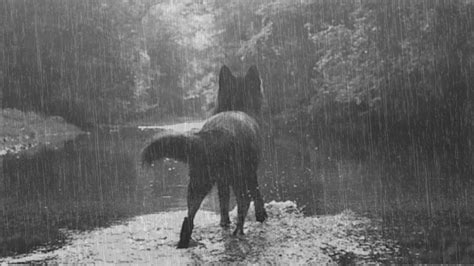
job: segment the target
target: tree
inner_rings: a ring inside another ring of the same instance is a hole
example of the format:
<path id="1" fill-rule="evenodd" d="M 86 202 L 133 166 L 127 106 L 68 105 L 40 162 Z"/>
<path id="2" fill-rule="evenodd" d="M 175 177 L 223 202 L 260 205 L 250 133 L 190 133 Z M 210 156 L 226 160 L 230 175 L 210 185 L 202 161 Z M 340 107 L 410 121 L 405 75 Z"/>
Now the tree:
<path id="1" fill-rule="evenodd" d="M 45 0 L 32 3 L 28 1 L 3 1 L 2 8 L 4 16 L 3 36 L 5 55 L 3 91 L 3 106 L 63 115 L 72 122 L 83 125 L 90 123 L 104 122 L 123 119 L 124 115 L 133 110 L 138 105 L 135 98 L 137 65 L 140 61 L 140 51 L 143 51 L 143 35 L 141 31 L 141 20 L 153 1 L 115 1 L 105 0 L 83 1 L 69 1 Z"/>

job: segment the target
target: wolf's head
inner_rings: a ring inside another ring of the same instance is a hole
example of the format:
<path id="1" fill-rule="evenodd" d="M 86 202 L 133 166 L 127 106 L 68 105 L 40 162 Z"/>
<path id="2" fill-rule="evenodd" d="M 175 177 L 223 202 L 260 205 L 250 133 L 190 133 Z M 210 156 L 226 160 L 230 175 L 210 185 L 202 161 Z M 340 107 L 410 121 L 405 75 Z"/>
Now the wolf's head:
<path id="1" fill-rule="evenodd" d="M 244 77 L 236 77 L 232 74 L 230 69 L 224 65 L 221 69 L 219 75 L 219 87 L 216 106 L 214 113 L 215 114 L 226 111 L 242 111 L 251 115 L 256 115 L 260 114 L 263 99 L 263 95 L 259 73 L 256 66 L 251 66 Z"/>

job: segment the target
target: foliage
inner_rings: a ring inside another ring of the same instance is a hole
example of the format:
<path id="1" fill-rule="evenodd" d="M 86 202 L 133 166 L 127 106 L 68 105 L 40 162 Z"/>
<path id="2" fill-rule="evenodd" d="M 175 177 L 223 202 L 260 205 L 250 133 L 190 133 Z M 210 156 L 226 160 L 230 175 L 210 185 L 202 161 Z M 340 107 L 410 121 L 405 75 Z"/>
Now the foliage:
<path id="1" fill-rule="evenodd" d="M 274 131 L 286 131 L 296 137 L 309 135 L 321 149 L 325 143 L 337 142 L 351 153 L 359 155 L 366 153 L 376 145 L 383 149 L 382 154 L 390 161 L 402 147 L 410 147 L 415 154 L 429 156 L 434 160 L 442 159 L 446 172 L 457 171 L 462 177 L 472 173 L 473 111 L 474 94 L 472 88 L 473 81 L 474 45 L 474 3 L 470 1 L 320 1 L 316 0 L 296 1 L 283 0 L 269 1 L 235 1 L 230 3 L 218 20 L 223 28 L 221 39 L 227 54 L 236 55 L 226 61 L 231 65 L 257 64 L 260 70 L 271 116 L 275 119 Z"/>
<path id="2" fill-rule="evenodd" d="M 14 107 L 61 115 L 78 124 L 104 122 L 121 119 L 137 104 L 134 97 L 135 70 L 142 47 L 139 42 L 141 19 L 151 1 L 113 1 L 107 0 L 85 1 L 52 1 L 24 1 L 2 1 L 4 61 L 3 107 Z"/>
<path id="3" fill-rule="evenodd" d="M 107 0 L 75 1 L 41 0 L 29 5 L 27 1 L 2 1 L 1 10 L 3 23 L 1 43 L 3 67 L 1 71 L 3 107 L 14 107 L 61 115 L 78 124 L 122 122 L 144 116 L 180 116 L 200 113 L 213 101 L 216 89 L 216 73 L 222 63 L 242 71 L 252 64 L 257 64 L 261 73 L 270 113 L 278 122 L 298 129 L 300 135 L 309 134 L 318 142 L 325 138 L 342 138 L 347 144 L 355 137 L 363 144 L 370 140 L 413 143 L 450 150 L 469 146 L 468 136 L 472 136 L 473 96 L 472 90 L 473 76 L 474 27 L 472 20 L 474 5 L 473 1 L 326 1 L 316 0 L 294 1 L 286 0 L 178 1 L 117 1 Z"/>
<path id="4" fill-rule="evenodd" d="M 144 25 L 146 36 L 147 50 L 151 59 L 152 79 L 153 88 L 150 92 L 150 101 L 164 112 L 168 112 L 176 116 L 187 114 L 202 113 L 202 108 L 203 103 L 209 104 L 213 99 L 211 91 L 215 91 L 215 73 L 218 66 L 219 44 L 215 39 L 216 32 L 213 6 L 208 6 L 190 1 L 181 1 L 176 3 L 172 2 L 162 4 L 155 6 L 147 17 Z M 198 106 L 191 107 L 195 101 Z"/>
<path id="5" fill-rule="evenodd" d="M 238 50 L 244 61 L 256 61 L 263 70 L 267 89 L 273 92 L 268 95 L 273 112 L 277 114 L 290 108 L 301 109 L 301 102 L 307 107 L 308 115 L 319 116 L 327 108 L 342 108 L 344 116 L 367 115 L 373 112 L 385 116 L 391 116 L 398 121 L 410 117 L 414 118 L 435 108 L 449 109 L 460 104 L 466 109 L 470 109 L 467 99 L 473 95 L 469 92 L 472 82 L 473 41 L 474 27 L 471 19 L 474 8 L 471 1 L 445 2 L 397 1 L 392 3 L 368 1 L 357 2 L 337 1 L 307 1 L 297 2 L 280 0 L 266 3 L 259 1 L 250 6 L 240 17 L 251 18 L 239 23 L 243 29 L 258 25 L 259 29 L 248 39 L 233 39 L 241 44 Z"/>

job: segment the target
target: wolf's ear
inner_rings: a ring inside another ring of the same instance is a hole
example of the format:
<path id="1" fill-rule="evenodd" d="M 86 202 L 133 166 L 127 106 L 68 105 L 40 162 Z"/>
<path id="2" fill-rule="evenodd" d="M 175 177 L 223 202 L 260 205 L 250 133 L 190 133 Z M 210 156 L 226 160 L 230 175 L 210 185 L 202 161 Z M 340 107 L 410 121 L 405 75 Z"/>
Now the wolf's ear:
<path id="1" fill-rule="evenodd" d="M 219 75 L 219 87 L 222 87 L 228 84 L 228 82 L 234 79 L 235 78 L 232 74 L 230 69 L 225 65 L 224 64 L 221 68 Z"/>
<path id="2" fill-rule="evenodd" d="M 246 80 L 251 82 L 260 88 L 260 78 L 258 70 L 256 66 L 254 65 L 252 65 L 248 70 L 246 75 L 245 78 Z"/>
<path id="3" fill-rule="evenodd" d="M 246 78 L 251 78 L 256 79 L 258 78 L 259 80 L 259 73 L 257 67 L 254 65 L 252 65 L 248 70 L 246 76 Z"/>

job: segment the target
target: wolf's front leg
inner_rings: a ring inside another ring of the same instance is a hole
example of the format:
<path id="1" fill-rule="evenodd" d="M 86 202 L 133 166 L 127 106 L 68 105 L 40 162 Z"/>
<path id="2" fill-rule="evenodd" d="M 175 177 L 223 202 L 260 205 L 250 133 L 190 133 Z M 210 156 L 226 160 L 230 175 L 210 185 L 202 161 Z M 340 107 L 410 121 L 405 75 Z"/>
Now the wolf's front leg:
<path id="1" fill-rule="evenodd" d="M 225 182 L 218 182 L 218 192 L 220 209 L 220 213 L 221 217 L 220 226 L 224 227 L 228 227 L 230 225 L 229 210 L 230 191 L 229 184 Z"/>
<path id="2" fill-rule="evenodd" d="M 190 178 L 190 182 L 188 186 L 187 205 L 188 203 L 188 217 L 185 218 L 182 225 L 180 236 L 180 240 L 178 244 L 177 248 L 188 248 L 191 237 L 192 232 L 194 225 L 193 221 L 196 214 L 203 200 L 212 188 L 212 184 L 203 180 L 196 180 L 198 179 L 191 176 Z"/>

